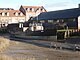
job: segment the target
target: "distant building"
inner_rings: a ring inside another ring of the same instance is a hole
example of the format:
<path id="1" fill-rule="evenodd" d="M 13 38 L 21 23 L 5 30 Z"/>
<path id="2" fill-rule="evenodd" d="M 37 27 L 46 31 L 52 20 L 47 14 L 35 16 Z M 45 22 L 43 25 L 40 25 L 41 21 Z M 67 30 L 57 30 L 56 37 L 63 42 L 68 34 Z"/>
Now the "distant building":
<path id="1" fill-rule="evenodd" d="M 0 27 L 4 27 L 8 25 L 9 24 L 17 23 L 21 22 L 25 22 L 29 20 L 31 16 L 32 17 L 39 15 L 41 12 L 46 12 L 46 11 L 43 6 L 21 6 L 19 10 L 15 10 L 12 8 L 0 8 Z"/>
<path id="2" fill-rule="evenodd" d="M 26 21 L 28 21 L 30 17 L 34 17 L 39 15 L 39 14 L 43 12 L 47 12 L 45 8 L 42 6 L 21 6 L 19 10 L 26 16 Z"/>
<path id="3" fill-rule="evenodd" d="M 25 16 L 21 11 L 17 10 L 0 10 L 0 27 L 4 27 L 8 25 L 9 24 L 14 23 L 18 23 L 23 20 L 24 22 L 25 20 Z"/>
<path id="4" fill-rule="evenodd" d="M 0 10 L 15 10 L 12 8 L 0 8 Z"/>

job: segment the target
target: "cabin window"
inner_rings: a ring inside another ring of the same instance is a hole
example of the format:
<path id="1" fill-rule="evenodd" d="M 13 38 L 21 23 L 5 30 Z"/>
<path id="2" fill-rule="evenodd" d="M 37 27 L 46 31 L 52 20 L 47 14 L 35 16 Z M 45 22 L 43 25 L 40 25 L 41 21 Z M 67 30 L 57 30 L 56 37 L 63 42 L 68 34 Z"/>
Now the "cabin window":
<path id="1" fill-rule="evenodd" d="M 48 23 L 53 23 L 53 20 L 48 20 Z"/>
<path id="2" fill-rule="evenodd" d="M 76 21 L 76 19 L 73 19 L 73 21 Z"/>
<path id="3" fill-rule="evenodd" d="M 64 22 L 64 20 L 61 20 L 61 22 Z"/>
<path id="4" fill-rule="evenodd" d="M 60 23 L 63 23 L 65 21 L 63 20 L 59 20 Z"/>
<path id="5" fill-rule="evenodd" d="M 55 21 L 58 23 L 59 21 L 60 20 Z"/>
<path id="6" fill-rule="evenodd" d="M 42 23 L 44 23 L 44 20 L 39 21 Z"/>

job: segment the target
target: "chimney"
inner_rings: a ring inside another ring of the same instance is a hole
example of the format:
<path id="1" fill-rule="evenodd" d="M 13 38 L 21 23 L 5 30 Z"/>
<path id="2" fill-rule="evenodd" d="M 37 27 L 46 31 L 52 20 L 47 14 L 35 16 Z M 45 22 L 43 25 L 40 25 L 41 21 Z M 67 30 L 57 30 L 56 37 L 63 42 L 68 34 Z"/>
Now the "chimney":
<path id="1" fill-rule="evenodd" d="M 79 7 L 80 9 L 80 5 L 79 3 Z"/>

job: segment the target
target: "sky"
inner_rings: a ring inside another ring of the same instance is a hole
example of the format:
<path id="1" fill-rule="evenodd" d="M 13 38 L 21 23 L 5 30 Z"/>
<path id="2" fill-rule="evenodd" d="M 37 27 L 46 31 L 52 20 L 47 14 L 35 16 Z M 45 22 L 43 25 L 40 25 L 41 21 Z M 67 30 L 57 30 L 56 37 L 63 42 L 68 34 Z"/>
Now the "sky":
<path id="1" fill-rule="evenodd" d="M 25 6 L 29 5 L 27 6 L 44 6 L 44 8 L 48 11 L 62 10 L 64 9 L 77 8 L 78 6 L 79 3 L 80 5 L 80 0 L 1 0 L 0 3 L 0 8 L 14 8 L 15 10 L 19 9 L 21 5 Z"/>

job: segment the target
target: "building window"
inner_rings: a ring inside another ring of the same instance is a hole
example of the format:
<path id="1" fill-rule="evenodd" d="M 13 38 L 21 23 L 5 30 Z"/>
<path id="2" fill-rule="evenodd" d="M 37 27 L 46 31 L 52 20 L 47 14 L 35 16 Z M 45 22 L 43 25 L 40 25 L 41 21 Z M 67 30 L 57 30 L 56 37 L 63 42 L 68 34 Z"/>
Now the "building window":
<path id="1" fill-rule="evenodd" d="M 30 8 L 30 11 L 32 11 L 32 8 Z"/>
<path id="2" fill-rule="evenodd" d="M 34 8 L 32 8 L 33 13 L 34 12 Z"/>
<path id="3" fill-rule="evenodd" d="M 2 12 L 2 16 L 4 16 L 4 12 Z"/>
<path id="4" fill-rule="evenodd" d="M 20 13 L 20 16 L 23 16 L 23 13 Z"/>
<path id="5" fill-rule="evenodd" d="M 45 12 L 44 8 L 42 11 L 43 12 Z"/>
<path id="6" fill-rule="evenodd" d="M 28 9 L 27 7 L 26 10 Z"/>
<path id="7" fill-rule="evenodd" d="M 7 17 L 7 12 L 5 14 Z"/>
<path id="8" fill-rule="evenodd" d="M 18 15 L 23 16 L 23 13 L 19 12 L 21 13 L 18 13 Z"/>
<path id="9" fill-rule="evenodd" d="M 28 11 L 30 11 L 30 8 L 28 8 Z"/>
<path id="10" fill-rule="evenodd" d="M 2 13 L 2 11 L 0 14 L 1 17 Z"/>
<path id="11" fill-rule="evenodd" d="M 9 16 L 9 12 L 7 12 L 7 16 Z"/>
<path id="12" fill-rule="evenodd" d="M 9 12 L 7 12 L 6 11 L 5 16 L 9 16 Z"/>
<path id="13" fill-rule="evenodd" d="M 16 11 L 16 16 L 18 16 L 18 13 Z"/>
<path id="14" fill-rule="evenodd" d="M 18 13 L 16 12 L 15 11 L 14 15 L 18 16 Z"/>
<path id="15" fill-rule="evenodd" d="M 43 10 L 41 7 L 41 12 Z"/>
<path id="16" fill-rule="evenodd" d="M 20 13 L 17 14 L 20 15 Z"/>
<path id="17" fill-rule="evenodd" d="M 40 11 L 41 11 L 41 8 L 37 9 Z"/>

